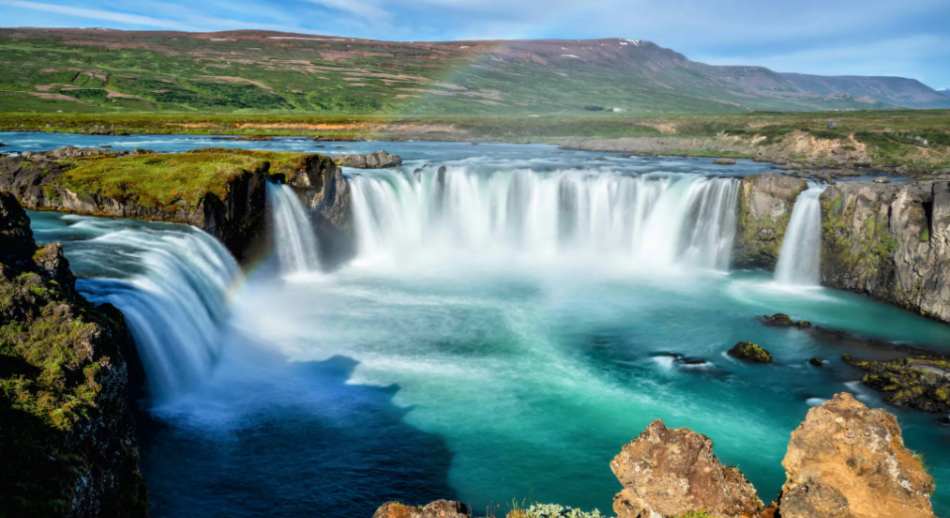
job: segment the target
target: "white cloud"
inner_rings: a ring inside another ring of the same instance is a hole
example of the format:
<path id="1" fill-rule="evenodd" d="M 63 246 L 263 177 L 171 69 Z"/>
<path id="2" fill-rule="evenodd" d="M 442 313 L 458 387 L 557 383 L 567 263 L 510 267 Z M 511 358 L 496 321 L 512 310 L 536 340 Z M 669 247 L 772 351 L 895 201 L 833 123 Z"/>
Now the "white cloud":
<path id="1" fill-rule="evenodd" d="M 183 30 L 195 30 L 194 27 L 180 24 L 172 20 L 162 19 L 147 16 L 100 9 L 87 8 L 22 0 L 0 0 L 0 4 L 12 7 L 81 18 L 136 26 L 142 26 L 168 29 L 173 28 Z"/>

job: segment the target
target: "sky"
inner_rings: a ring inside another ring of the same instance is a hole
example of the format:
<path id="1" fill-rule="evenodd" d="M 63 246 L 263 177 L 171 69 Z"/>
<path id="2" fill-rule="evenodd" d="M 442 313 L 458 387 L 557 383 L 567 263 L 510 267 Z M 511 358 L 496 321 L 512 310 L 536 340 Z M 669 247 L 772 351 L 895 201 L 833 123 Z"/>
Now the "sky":
<path id="1" fill-rule="evenodd" d="M 598 0 L 143 0 L 0 0 L 0 27 L 104 27 L 120 29 L 206 31 L 238 29 L 260 29 L 392 40 L 426 40 L 618 37 L 649 40 L 682 53 L 695 60 L 716 64 L 763 65 L 778 71 L 839 75 L 890 75 L 916 78 L 935 88 L 950 88 L 950 0 Z"/>

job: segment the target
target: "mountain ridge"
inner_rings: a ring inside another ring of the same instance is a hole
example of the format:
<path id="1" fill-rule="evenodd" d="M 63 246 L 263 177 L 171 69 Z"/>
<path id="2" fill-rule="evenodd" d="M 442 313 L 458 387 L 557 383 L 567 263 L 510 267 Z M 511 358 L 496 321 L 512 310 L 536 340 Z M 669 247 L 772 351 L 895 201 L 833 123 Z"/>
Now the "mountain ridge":
<path id="1" fill-rule="evenodd" d="M 592 111 L 620 111 L 641 114 L 754 111 L 759 110 L 796 111 L 950 107 L 950 98 L 914 79 L 883 76 L 827 76 L 778 72 L 756 65 L 711 65 L 692 60 L 678 52 L 649 41 L 619 38 L 518 40 L 468 40 L 445 42 L 405 42 L 252 30 L 195 33 L 168 31 L 125 31 L 113 29 L 20 29 L 0 29 L 0 63 L 18 72 L 0 81 L 0 111 L 236 111 L 354 113 L 550 113 Z"/>

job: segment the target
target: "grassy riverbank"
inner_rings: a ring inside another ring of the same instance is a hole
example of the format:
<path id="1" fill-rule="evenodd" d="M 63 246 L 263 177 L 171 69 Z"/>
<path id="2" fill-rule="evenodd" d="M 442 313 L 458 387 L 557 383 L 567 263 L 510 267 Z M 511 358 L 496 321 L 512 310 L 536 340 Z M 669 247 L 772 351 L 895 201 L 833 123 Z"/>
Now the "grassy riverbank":
<path id="1" fill-rule="evenodd" d="M 302 136 L 326 139 L 414 139 L 525 142 L 543 142 L 598 150 L 653 154 L 744 157 L 826 168 L 868 167 L 924 175 L 950 170 L 950 110 L 905 110 L 889 111 L 675 115 L 660 117 L 635 117 L 615 113 L 545 116 L 450 116 L 398 117 L 381 114 L 372 115 L 259 113 L 248 114 L 142 113 L 0 113 L 0 130 L 119 134 L 193 134 L 238 135 L 246 137 Z"/>

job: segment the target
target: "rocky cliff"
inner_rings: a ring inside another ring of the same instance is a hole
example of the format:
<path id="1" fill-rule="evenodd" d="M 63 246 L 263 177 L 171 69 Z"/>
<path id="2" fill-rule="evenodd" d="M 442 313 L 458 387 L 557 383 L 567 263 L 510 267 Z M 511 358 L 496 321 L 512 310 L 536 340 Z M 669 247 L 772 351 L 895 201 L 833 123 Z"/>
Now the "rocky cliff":
<path id="1" fill-rule="evenodd" d="M 796 198 L 807 186 L 806 180 L 779 174 L 764 174 L 744 177 L 741 181 L 734 260 L 737 267 L 773 268 L 776 264 L 784 236 Z"/>
<path id="2" fill-rule="evenodd" d="M 123 154 L 93 149 L 62 148 L 51 152 L 0 157 L 0 189 L 14 193 L 25 207 L 36 210 L 51 210 L 90 215 L 132 218 L 190 224 L 203 229 L 221 240 L 238 259 L 247 259 L 251 247 L 266 230 L 266 184 L 267 180 L 284 181 L 294 186 L 321 215 L 318 226 L 331 242 L 346 242 L 340 235 L 350 231 L 348 189 L 338 167 L 330 160 L 319 155 L 214 149 L 172 154 L 141 152 Z"/>
<path id="3" fill-rule="evenodd" d="M 822 283 L 829 286 L 857 291 L 943 321 L 950 321 L 950 181 L 916 182 L 900 185 L 868 183 L 839 183 L 828 188 L 822 195 L 822 252 L 821 271 Z"/>
<path id="4" fill-rule="evenodd" d="M 934 518 L 930 497 L 935 488 L 919 457 L 904 446 L 900 428 L 895 417 L 884 410 L 868 408 L 847 393 L 840 393 L 821 405 L 810 410 L 799 427 L 793 431 L 783 463 L 787 475 L 779 500 L 766 507 L 758 498 L 756 491 L 737 468 L 723 466 L 714 455 L 711 439 L 687 429 L 670 429 L 657 420 L 623 449 L 610 463 L 623 489 L 615 496 L 613 508 L 619 518 L 676 518 L 680 517 L 729 518 L 887 518 L 895 517 Z M 426 506 L 413 507 L 389 502 L 380 507 L 373 518 L 462 518 L 470 516 L 465 505 L 455 502 L 438 501 Z M 538 505 L 511 511 L 507 518 L 594 517 L 600 513 L 584 513 L 559 506 Z"/>
<path id="5" fill-rule="evenodd" d="M 132 343 L 120 314 L 112 307 L 94 308 L 75 291 L 74 280 L 59 244 L 37 249 L 24 211 L 11 194 L 0 192 L 0 459 L 0 516 L 143 516 L 146 512 L 145 488 L 138 467 L 138 455 L 129 398 L 127 354 L 133 354 Z"/>

